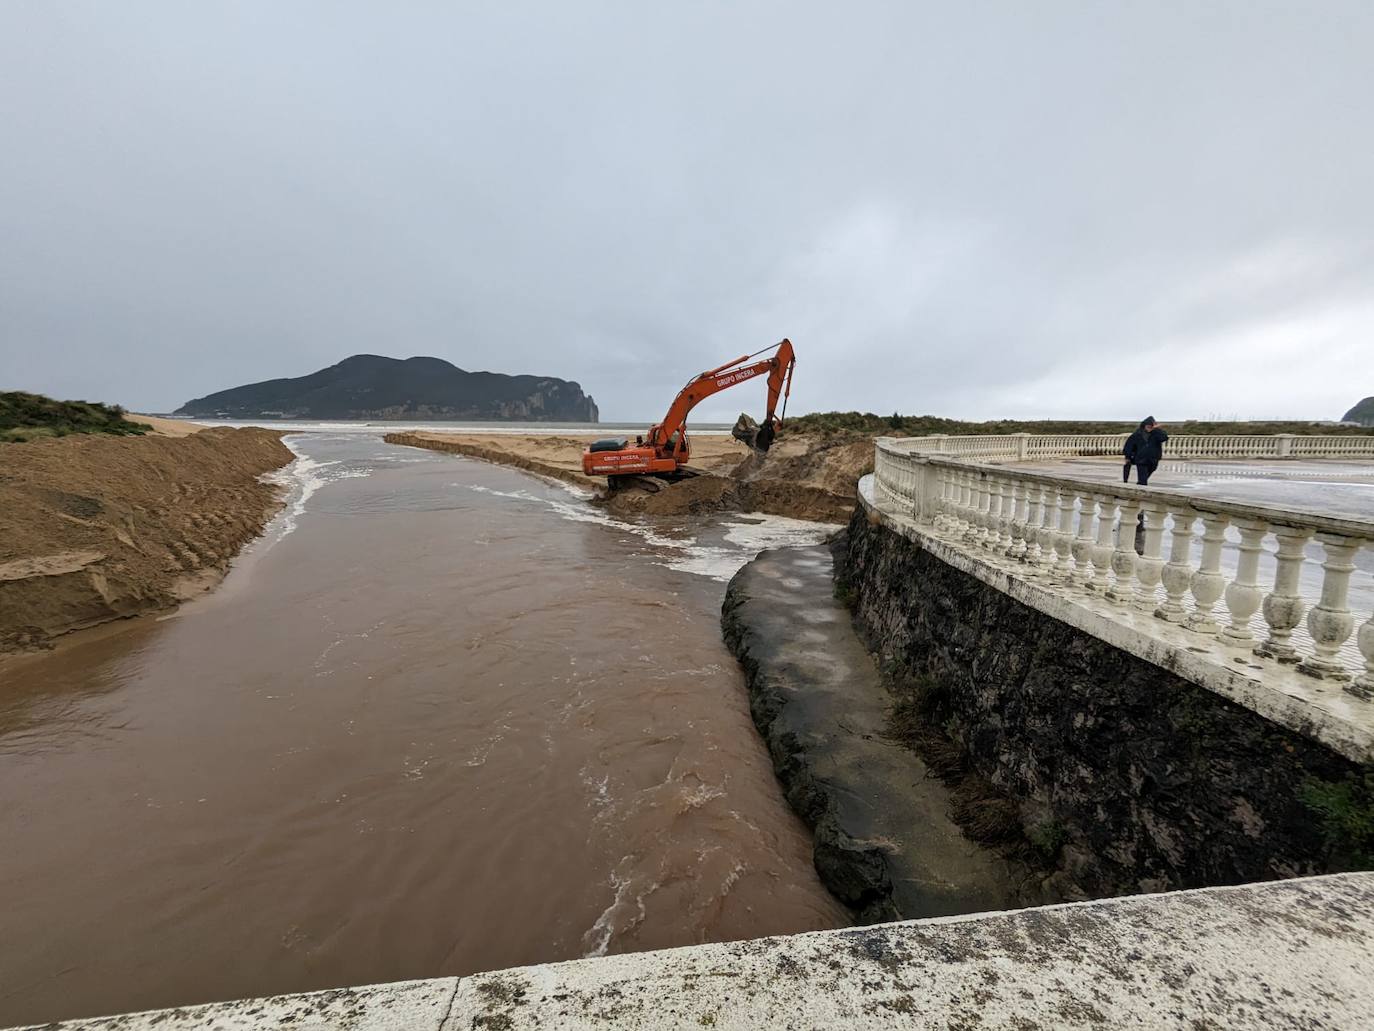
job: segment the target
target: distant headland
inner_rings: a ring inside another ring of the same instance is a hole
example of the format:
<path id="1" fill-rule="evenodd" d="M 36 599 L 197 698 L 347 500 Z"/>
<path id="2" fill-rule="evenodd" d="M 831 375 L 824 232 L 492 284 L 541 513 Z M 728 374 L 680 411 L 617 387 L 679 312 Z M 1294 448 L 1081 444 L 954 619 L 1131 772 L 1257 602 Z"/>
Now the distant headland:
<path id="1" fill-rule="evenodd" d="M 593 398 L 585 394 L 578 383 L 552 377 L 465 371 L 440 358 L 415 356 L 405 360 L 375 355 L 355 355 L 327 368 L 302 377 L 276 379 L 222 390 L 184 403 L 174 414 L 199 418 L 258 419 L 494 420 L 598 422 L 598 410 Z"/>

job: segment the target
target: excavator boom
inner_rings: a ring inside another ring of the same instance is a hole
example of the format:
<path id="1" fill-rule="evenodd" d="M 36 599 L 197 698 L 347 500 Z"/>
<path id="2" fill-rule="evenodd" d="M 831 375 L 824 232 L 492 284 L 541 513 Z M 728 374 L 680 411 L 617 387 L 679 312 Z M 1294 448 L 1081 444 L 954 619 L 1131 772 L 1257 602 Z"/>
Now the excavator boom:
<path id="1" fill-rule="evenodd" d="M 796 358 L 790 340 L 785 339 L 770 349 L 774 352 L 770 357 L 752 362 L 761 352 L 740 357 L 696 376 L 685 385 L 675 398 L 662 421 L 654 425 L 633 447 L 626 441 L 611 439 L 595 442 L 583 453 L 584 472 L 589 475 L 671 474 L 689 462 L 690 451 L 686 430 L 686 418 L 693 408 L 707 397 L 762 375 L 767 375 L 768 397 L 766 414 L 760 425 L 757 447 L 766 452 L 783 420 L 777 413 L 778 401 L 782 399 L 784 412 Z"/>

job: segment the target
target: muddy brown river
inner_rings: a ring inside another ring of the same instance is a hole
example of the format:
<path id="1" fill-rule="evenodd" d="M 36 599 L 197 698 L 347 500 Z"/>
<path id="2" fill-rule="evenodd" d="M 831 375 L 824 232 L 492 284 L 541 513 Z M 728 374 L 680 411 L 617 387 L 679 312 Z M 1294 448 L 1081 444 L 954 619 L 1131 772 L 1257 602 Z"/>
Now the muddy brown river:
<path id="1" fill-rule="evenodd" d="M 617 523 L 562 487 L 472 460 L 387 446 L 373 436 L 324 434 L 295 437 L 288 508 L 240 559 L 221 588 L 178 612 L 0 665 L 0 1026 L 325 987 L 447 975 L 535 962 L 839 926 L 847 920 L 811 868 L 809 835 L 785 805 L 749 716 L 741 675 L 721 641 L 718 619 L 725 577 L 765 545 L 818 540 L 816 526 L 735 516 L 690 526 Z"/>

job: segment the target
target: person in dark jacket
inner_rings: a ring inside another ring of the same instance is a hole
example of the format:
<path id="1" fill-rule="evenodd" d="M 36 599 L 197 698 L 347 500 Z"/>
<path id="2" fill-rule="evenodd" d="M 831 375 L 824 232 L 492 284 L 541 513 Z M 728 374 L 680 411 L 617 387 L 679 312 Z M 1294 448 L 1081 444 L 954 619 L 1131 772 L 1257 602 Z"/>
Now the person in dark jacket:
<path id="1" fill-rule="evenodd" d="M 1123 450 L 1125 461 L 1123 468 L 1123 482 L 1128 482 L 1131 466 L 1136 468 L 1138 485 L 1147 485 L 1150 478 L 1162 459 L 1164 444 L 1169 437 L 1152 416 L 1142 421 L 1138 428 L 1127 440 Z"/>

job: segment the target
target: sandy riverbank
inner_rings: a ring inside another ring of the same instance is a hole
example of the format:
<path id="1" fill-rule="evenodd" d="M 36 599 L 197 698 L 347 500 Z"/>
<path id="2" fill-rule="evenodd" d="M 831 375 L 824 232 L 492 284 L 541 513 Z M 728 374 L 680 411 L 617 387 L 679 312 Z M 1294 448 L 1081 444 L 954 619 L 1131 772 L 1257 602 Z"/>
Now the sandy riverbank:
<path id="1" fill-rule="evenodd" d="M 674 515 L 715 511 L 753 511 L 828 522 L 847 522 L 855 504 L 857 479 L 872 468 L 873 445 L 870 440 L 835 439 L 809 435 L 781 436 L 765 460 L 758 460 L 744 445 L 729 436 L 693 436 L 692 466 L 704 474 L 672 484 L 637 476 L 626 485 L 608 493 L 605 478 L 584 476 L 581 466 L 582 451 L 598 435 L 556 436 L 430 432 L 387 433 L 387 442 L 455 453 L 512 466 L 598 491 L 599 501 L 617 514 Z"/>
<path id="2" fill-rule="evenodd" d="M 44 646 L 61 634 L 113 620 L 167 608 L 216 583 L 239 547 L 259 534 L 279 504 L 277 489 L 259 480 L 260 475 L 286 465 L 294 457 L 275 430 L 218 428 L 139 437 L 75 436 L 4 445 L 0 453 L 0 512 L 4 512 L 5 532 L 0 538 L 0 653 Z"/>
<path id="3" fill-rule="evenodd" d="M 185 420 L 131 413 L 127 416 L 129 420 L 151 426 L 155 433 L 162 436 L 183 437 L 205 430 L 204 426 Z"/>

